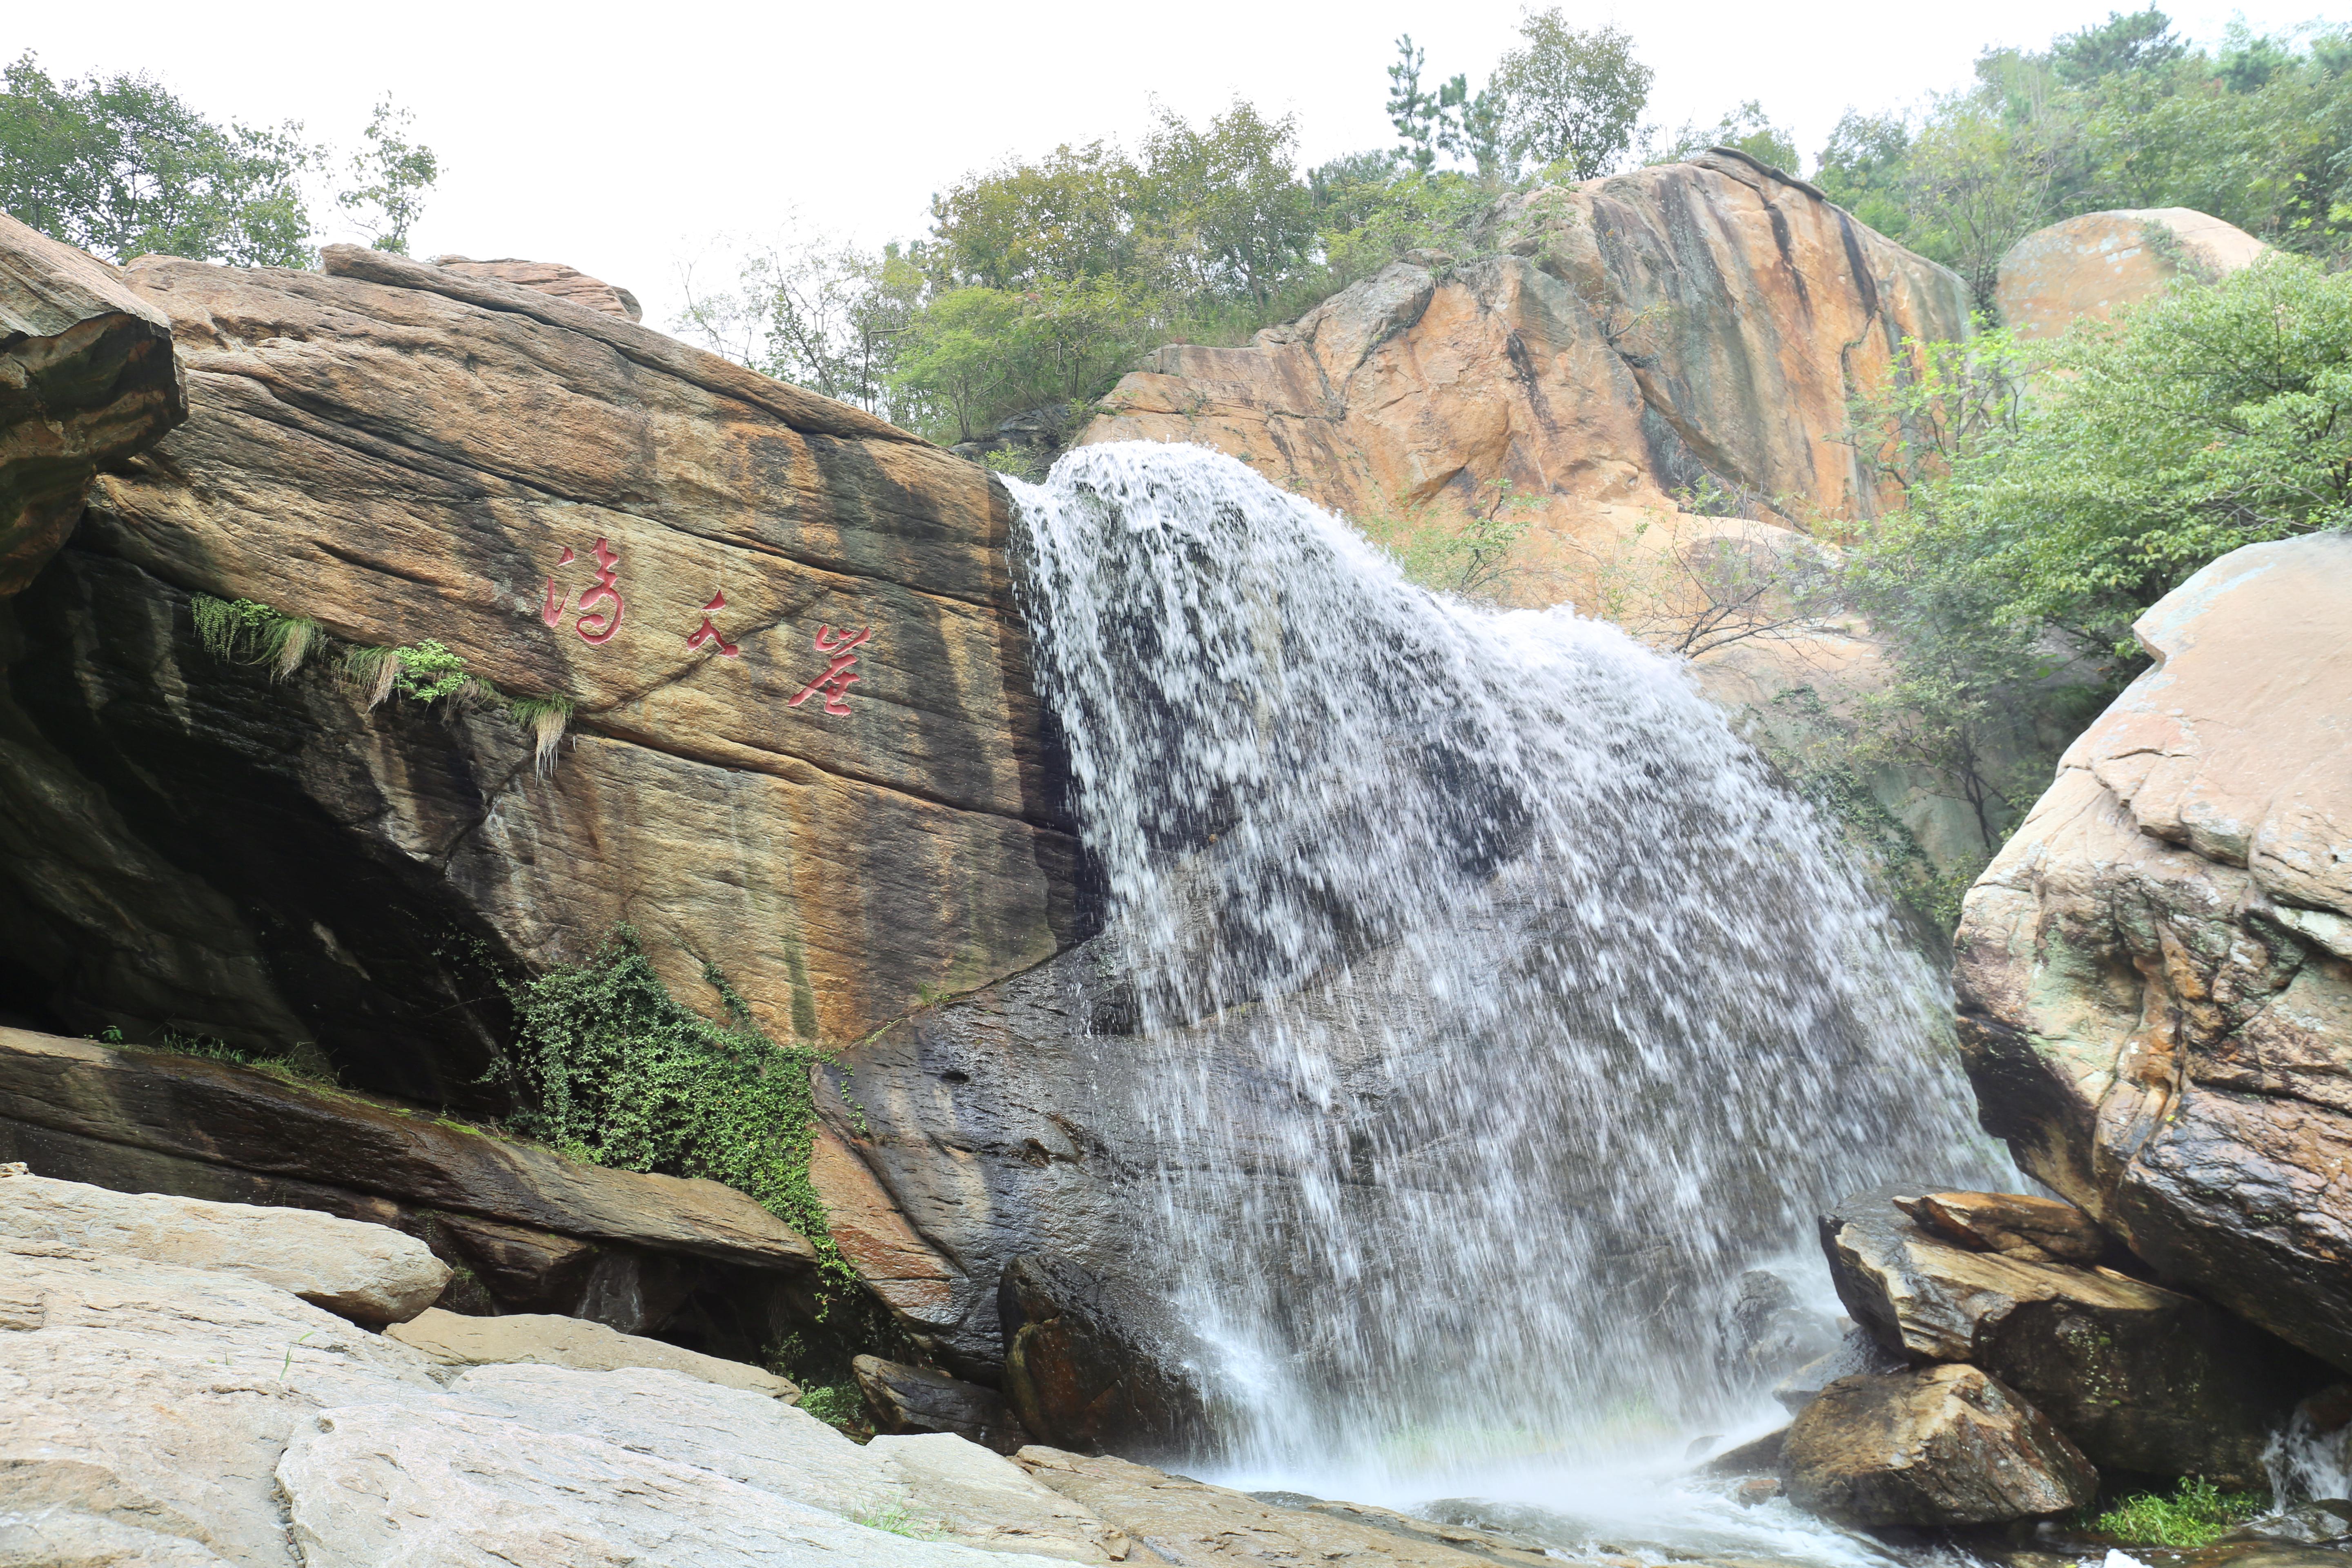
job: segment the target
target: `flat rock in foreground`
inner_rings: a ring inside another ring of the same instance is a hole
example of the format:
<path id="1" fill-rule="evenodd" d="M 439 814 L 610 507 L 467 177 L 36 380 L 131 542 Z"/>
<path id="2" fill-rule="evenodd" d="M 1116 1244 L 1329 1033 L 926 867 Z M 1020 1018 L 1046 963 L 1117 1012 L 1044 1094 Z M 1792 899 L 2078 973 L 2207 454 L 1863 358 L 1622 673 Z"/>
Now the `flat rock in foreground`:
<path id="1" fill-rule="evenodd" d="M 17 1173 L 0 1166 L 0 1236 L 241 1275 L 287 1290 L 305 1300 L 362 1324 L 399 1323 L 423 1311 L 442 1293 L 453 1272 L 420 1241 L 394 1230 L 307 1210 L 216 1203 L 152 1194 L 124 1194 L 82 1184 Z"/>
<path id="2" fill-rule="evenodd" d="M 1999 1522 L 2062 1511 L 2087 1502 L 2096 1494 L 2098 1477 L 2089 1460 L 2041 1415 L 1998 1382 L 1971 1366 L 1940 1365 L 1881 1376 L 1861 1375 L 1833 1382 L 1790 1425 L 1784 1447 L 1789 1498 L 1800 1507 L 1855 1526 L 1956 1526 Z"/>
<path id="3" fill-rule="evenodd" d="M 465 1315 L 432 1308 L 412 1321 L 394 1324 L 386 1334 L 446 1365 L 534 1363 L 589 1371 L 654 1368 L 675 1371 L 705 1382 L 794 1401 L 801 1391 L 791 1382 L 758 1367 L 688 1350 L 656 1340 L 619 1332 L 601 1323 L 550 1314 L 515 1314 L 489 1317 Z"/>

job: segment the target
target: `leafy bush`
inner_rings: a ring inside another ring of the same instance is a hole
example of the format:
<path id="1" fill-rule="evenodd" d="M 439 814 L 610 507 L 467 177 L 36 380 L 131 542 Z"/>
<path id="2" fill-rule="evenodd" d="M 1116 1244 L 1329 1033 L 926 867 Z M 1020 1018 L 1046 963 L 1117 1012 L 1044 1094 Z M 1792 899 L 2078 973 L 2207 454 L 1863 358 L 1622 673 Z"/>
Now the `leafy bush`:
<path id="1" fill-rule="evenodd" d="M 519 1024 L 518 1038 L 499 1066 L 518 1105 L 508 1124 L 573 1159 L 621 1169 L 715 1180 L 743 1192 L 812 1240 L 835 1278 L 854 1279 L 827 1239 L 826 1213 L 807 1175 L 817 1121 L 811 1075 L 824 1055 L 813 1046 L 779 1046 L 758 1028 L 745 1002 L 708 963 L 701 972 L 726 1008 L 730 1023 L 715 1024 L 674 999 L 646 956 L 634 927 L 616 924 L 587 960 L 505 986 Z"/>
<path id="2" fill-rule="evenodd" d="M 285 614 L 252 600 L 226 601 L 198 594 L 191 601 L 192 616 L 202 646 L 212 655 L 226 661 L 270 665 L 273 679 L 284 679 L 298 669 L 312 647 L 324 634 L 317 622 L 305 617 Z"/>
<path id="3" fill-rule="evenodd" d="M 2182 1479 L 2170 1498 L 2148 1491 L 2123 1498 L 2103 1510 L 2086 1509 L 2076 1518 L 2077 1526 L 2125 1543 L 2192 1551 L 2209 1546 L 2222 1535 L 2261 1514 L 2269 1505 L 2269 1498 L 2256 1493 L 2223 1493 L 2211 1481 L 2194 1477 Z"/>

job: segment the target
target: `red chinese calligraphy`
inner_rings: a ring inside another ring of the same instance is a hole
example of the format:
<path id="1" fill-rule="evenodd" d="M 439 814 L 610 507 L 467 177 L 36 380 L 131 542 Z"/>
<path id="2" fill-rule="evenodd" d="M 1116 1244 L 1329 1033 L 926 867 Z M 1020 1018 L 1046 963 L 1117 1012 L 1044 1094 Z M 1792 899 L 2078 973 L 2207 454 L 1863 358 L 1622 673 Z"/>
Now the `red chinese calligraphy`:
<path id="1" fill-rule="evenodd" d="M 846 702 L 846 689 L 861 678 L 852 669 L 858 658 L 853 650 L 868 640 L 872 632 L 870 626 L 859 629 L 854 636 L 845 630 L 835 634 L 827 625 L 822 625 L 813 642 L 814 649 L 832 660 L 827 669 L 789 701 L 788 706 L 797 708 L 812 695 L 824 693 L 824 711 L 835 716 L 846 716 L 851 712 Z"/>
<path id="2" fill-rule="evenodd" d="M 580 595 L 578 603 L 581 614 L 574 626 L 583 641 L 601 647 L 618 631 L 626 605 L 616 586 L 619 556 L 601 536 L 592 549 L 598 569 L 596 581 Z M 592 612 L 590 607 L 609 600 L 611 610 Z"/>
<path id="3" fill-rule="evenodd" d="M 709 613 L 725 607 L 726 602 L 722 591 L 714 594 L 714 597 L 704 607 L 706 614 L 699 628 L 688 638 L 689 648 L 700 648 L 707 643 L 716 643 L 718 652 L 721 657 L 733 658 L 740 654 L 740 646 L 726 643 L 710 618 Z"/>
<path id="4" fill-rule="evenodd" d="M 556 592 L 555 579 L 551 574 L 547 578 L 545 599 L 541 612 L 542 621 L 551 628 L 560 624 L 569 605 L 570 595 L 568 590 L 560 598 Z M 574 553 L 567 545 L 555 563 L 560 566 L 571 563 L 576 559 Z"/>

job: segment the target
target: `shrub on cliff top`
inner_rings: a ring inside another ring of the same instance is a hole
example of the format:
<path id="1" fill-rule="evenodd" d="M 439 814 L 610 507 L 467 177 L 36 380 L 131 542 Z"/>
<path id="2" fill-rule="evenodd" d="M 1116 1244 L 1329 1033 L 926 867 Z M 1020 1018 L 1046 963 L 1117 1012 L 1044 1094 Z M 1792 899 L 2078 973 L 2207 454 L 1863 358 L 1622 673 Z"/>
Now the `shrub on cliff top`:
<path id="1" fill-rule="evenodd" d="M 809 1046 L 778 1046 L 759 1028 L 741 995 L 707 962 L 701 971 L 727 1010 L 729 1024 L 714 1023 L 674 999 L 648 960 L 633 926 L 617 923 L 588 959 L 505 987 L 520 1025 L 517 1041 L 500 1066 L 519 1105 L 508 1124 L 576 1160 L 621 1169 L 715 1180 L 745 1193 L 811 1240 L 831 1270 L 845 1269 L 826 1239 L 826 1211 L 808 1180 L 808 1163 L 817 1125 L 811 1073 L 824 1053 Z"/>

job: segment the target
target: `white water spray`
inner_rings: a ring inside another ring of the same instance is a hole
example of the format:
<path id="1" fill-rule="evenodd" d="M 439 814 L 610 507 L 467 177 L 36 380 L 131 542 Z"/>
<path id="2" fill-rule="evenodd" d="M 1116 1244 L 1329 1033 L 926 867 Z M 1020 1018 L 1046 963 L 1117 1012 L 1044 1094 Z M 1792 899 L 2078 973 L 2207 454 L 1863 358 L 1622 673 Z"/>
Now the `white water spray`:
<path id="1" fill-rule="evenodd" d="M 1385 1478 L 1430 1496 L 1443 1476 L 1610 1462 L 1681 1432 L 1727 1430 L 1759 1391 L 1726 1385 L 1715 1342 L 1727 1282 L 1745 1268 L 1812 1247 L 1812 1216 L 1838 1196 L 1885 1179 L 1999 1181 L 1946 1040 L 1948 999 L 1806 807 L 1785 791 L 1677 664 L 1568 610 L 1491 612 L 1420 590 L 1346 525 L 1222 456 L 1193 447 L 1124 443 L 1075 450 L 1042 487 L 1017 486 L 1044 680 L 1066 731 L 1083 833 L 1108 881 L 1113 948 L 1131 968 L 1144 1058 L 1122 1066 L 1158 1138 L 1157 1212 L 1170 1302 L 1202 1344 L 1230 1474 Z"/>

